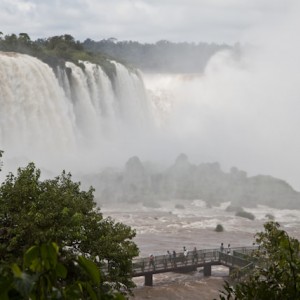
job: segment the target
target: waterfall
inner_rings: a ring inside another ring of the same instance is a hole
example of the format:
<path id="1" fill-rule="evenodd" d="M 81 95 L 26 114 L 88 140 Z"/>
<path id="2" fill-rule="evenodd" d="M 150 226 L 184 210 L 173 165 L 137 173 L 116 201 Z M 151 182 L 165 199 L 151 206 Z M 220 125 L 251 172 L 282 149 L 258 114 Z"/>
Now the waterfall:
<path id="1" fill-rule="evenodd" d="M 11 152 L 14 155 L 21 155 L 26 156 L 27 153 L 36 153 L 43 152 L 46 148 L 48 153 L 55 152 L 64 152 L 76 145 L 76 139 L 74 123 L 74 113 L 62 88 L 60 87 L 56 78 L 49 66 L 30 56 L 12 53 L 0 53 L 0 145 L 1 149 Z"/>
<path id="2" fill-rule="evenodd" d="M 112 81 L 99 65 L 84 61 L 80 61 L 78 65 L 71 62 L 65 62 L 65 68 L 59 67 L 54 71 L 48 65 L 33 57 L 21 54 L 0 52 L 0 147 L 10 157 L 23 157 L 31 161 L 35 161 L 50 169 L 54 163 L 61 167 L 61 162 L 71 165 L 81 160 L 84 165 L 88 162 L 83 157 L 95 158 L 96 154 L 104 160 L 108 153 L 118 152 L 123 143 L 129 143 L 127 137 L 134 135 L 151 122 L 151 112 L 146 93 L 141 76 L 137 71 L 131 71 L 121 64 L 112 61 L 116 71 Z"/>
<path id="3" fill-rule="evenodd" d="M 141 101 L 141 99 L 145 99 L 146 97 L 144 85 L 142 84 L 141 75 L 138 71 L 130 73 L 130 71 L 122 65 L 116 62 L 112 62 L 116 65 L 116 76 L 115 87 L 117 98 L 120 99 L 119 106 L 119 110 L 121 117 L 132 123 L 132 124 L 137 123 L 142 124 L 147 121 L 149 109 L 148 102 L 146 101 Z"/>

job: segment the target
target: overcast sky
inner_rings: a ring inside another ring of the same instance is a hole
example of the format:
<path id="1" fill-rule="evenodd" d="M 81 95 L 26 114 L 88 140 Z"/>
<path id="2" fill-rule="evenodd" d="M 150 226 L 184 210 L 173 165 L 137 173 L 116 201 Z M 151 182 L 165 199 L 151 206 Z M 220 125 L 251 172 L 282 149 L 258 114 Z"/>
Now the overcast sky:
<path id="1" fill-rule="evenodd" d="M 193 42 L 202 42 L 233 43 L 243 41 L 250 30 L 270 20 L 280 20 L 281 16 L 293 8 L 294 0 L 0 0 L 0 31 L 6 34 L 25 32 L 33 39 L 63 34 L 67 33 L 82 41 L 88 38 L 96 40 L 113 37 L 119 40 L 134 40 L 142 42 L 154 42 L 164 39 L 176 42 L 184 41 Z"/>

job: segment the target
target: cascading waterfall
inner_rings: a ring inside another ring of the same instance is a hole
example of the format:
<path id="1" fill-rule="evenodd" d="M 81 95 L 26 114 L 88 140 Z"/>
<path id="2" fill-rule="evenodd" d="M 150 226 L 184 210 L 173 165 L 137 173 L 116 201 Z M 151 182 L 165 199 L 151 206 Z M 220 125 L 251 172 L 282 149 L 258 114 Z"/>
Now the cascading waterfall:
<path id="1" fill-rule="evenodd" d="M 30 56 L 11 53 L 0 53 L 0 60 L 0 136 L 1 148 L 6 151 L 10 151 L 16 155 L 20 152 L 26 156 L 27 153 L 35 150 L 39 152 L 47 148 L 49 152 L 54 151 L 66 151 L 75 146 L 76 142 L 74 123 L 74 113 L 64 92 L 60 87 L 54 74 L 49 67 L 49 66 Z"/>
<path id="2" fill-rule="evenodd" d="M 69 62 L 65 62 L 65 68 L 58 67 L 54 72 L 48 65 L 33 57 L 21 54 L 0 52 L 0 149 L 4 150 L 9 157 L 23 157 L 31 161 L 35 161 L 49 169 L 56 162 L 61 169 L 61 162 L 69 162 L 68 168 L 76 160 L 80 160 L 92 154 L 105 157 L 105 152 L 117 151 L 119 141 L 124 141 L 129 136 L 139 131 L 150 123 L 151 115 L 147 97 L 141 77 L 137 72 L 129 70 L 118 62 L 111 62 L 116 67 L 116 73 L 113 82 L 106 74 L 99 65 L 81 61 L 79 66 Z"/>
<path id="3" fill-rule="evenodd" d="M 116 67 L 116 73 L 115 87 L 117 98 L 120 99 L 120 108 L 119 106 L 120 117 L 132 123 L 133 124 L 137 122 L 140 123 L 147 122 L 147 113 L 149 110 L 148 101 L 139 101 L 146 98 L 145 89 L 141 78 L 141 74 L 137 71 L 129 77 L 128 74 L 128 70 L 124 66 L 117 62 L 113 62 Z"/>

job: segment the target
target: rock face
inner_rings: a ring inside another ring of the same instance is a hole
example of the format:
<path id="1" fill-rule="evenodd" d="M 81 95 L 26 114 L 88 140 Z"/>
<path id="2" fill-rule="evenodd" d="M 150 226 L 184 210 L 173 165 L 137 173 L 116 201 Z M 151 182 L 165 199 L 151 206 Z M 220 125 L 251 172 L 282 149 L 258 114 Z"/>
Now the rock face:
<path id="1" fill-rule="evenodd" d="M 125 169 L 123 173 L 122 183 L 120 188 L 121 188 L 123 196 L 122 197 L 124 200 L 132 202 L 137 202 L 141 200 L 146 197 L 149 193 L 150 189 L 150 178 L 140 160 L 137 156 L 133 156 L 135 157 L 130 158 L 126 164 Z"/>
<path id="2" fill-rule="evenodd" d="M 209 204 L 218 204 L 229 200 L 233 206 L 253 207 L 259 204 L 280 208 L 300 208 L 300 193 L 294 190 L 289 184 L 282 180 L 264 175 L 260 175 L 252 177 L 248 177 L 246 172 L 239 170 L 235 167 L 231 168 L 230 172 L 226 173 L 222 171 L 219 163 L 204 163 L 197 165 L 191 164 L 185 154 L 180 154 L 173 165 L 162 172 L 155 172 L 145 167 L 138 157 L 134 156 L 127 161 L 124 170 L 119 171 L 113 170 L 106 170 L 99 174 L 93 177 L 92 183 L 96 190 L 96 195 L 101 202 L 110 201 L 116 202 L 120 201 L 133 202 L 142 202 L 149 205 L 163 200 L 166 201 L 174 199 L 188 200 L 197 199 L 201 199 L 205 201 Z"/>

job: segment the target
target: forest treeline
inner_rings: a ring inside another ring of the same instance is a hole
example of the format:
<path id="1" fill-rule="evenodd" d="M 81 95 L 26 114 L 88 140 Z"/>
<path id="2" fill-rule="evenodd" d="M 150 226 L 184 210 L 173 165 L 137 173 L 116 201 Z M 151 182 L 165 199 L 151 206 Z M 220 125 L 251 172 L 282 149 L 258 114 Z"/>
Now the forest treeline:
<path id="1" fill-rule="evenodd" d="M 234 48 L 232 46 L 224 44 L 206 43 L 192 43 L 184 42 L 176 43 L 165 40 L 162 40 L 152 44 L 148 43 L 143 44 L 136 41 L 118 41 L 113 38 L 98 41 L 94 41 L 90 39 L 86 39 L 83 43 L 85 49 L 94 53 L 101 53 L 112 56 L 122 61 L 124 61 L 144 71 L 153 72 L 189 73 L 191 72 L 196 73 L 203 72 L 208 61 L 218 51 Z M 237 47 L 238 45 L 233 46 Z"/>
<path id="2" fill-rule="evenodd" d="M 45 38 L 41 38 L 36 40 L 31 40 L 30 36 L 26 33 L 24 33 L 5 35 L 0 31 L 0 51 L 10 52 L 16 52 L 30 55 L 36 57 L 49 65 L 55 70 L 57 66 L 64 68 L 66 61 L 70 61 L 84 68 L 80 61 L 89 61 L 96 64 L 99 64 L 110 78 L 115 74 L 115 65 L 110 61 L 111 59 L 118 60 L 102 53 L 93 53 L 85 50 L 83 43 L 77 40 L 71 35 L 67 34 Z"/>
<path id="3" fill-rule="evenodd" d="M 64 60 L 68 60 L 78 64 L 78 60 L 85 60 L 102 65 L 107 72 L 109 76 L 113 70 L 113 66 L 108 61 L 112 59 L 121 62 L 126 65 L 148 72 L 181 73 L 199 73 L 203 72 L 210 58 L 219 51 L 230 49 L 238 49 L 239 45 L 230 46 L 225 44 L 191 43 L 184 42 L 178 43 L 174 43 L 166 40 L 162 40 L 151 44 L 149 43 L 143 44 L 136 41 L 118 41 L 113 38 L 95 41 L 88 38 L 83 42 L 78 41 L 72 36 L 67 34 L 32 40 L 27 33 L 11 34 L 5 35 L 0 31 L 0 51 L 10 51 L 22 53 L 37 57 L 51 66 L 62 65 Z"/>

